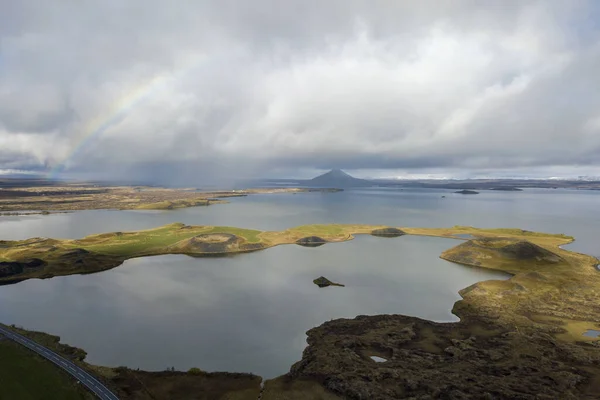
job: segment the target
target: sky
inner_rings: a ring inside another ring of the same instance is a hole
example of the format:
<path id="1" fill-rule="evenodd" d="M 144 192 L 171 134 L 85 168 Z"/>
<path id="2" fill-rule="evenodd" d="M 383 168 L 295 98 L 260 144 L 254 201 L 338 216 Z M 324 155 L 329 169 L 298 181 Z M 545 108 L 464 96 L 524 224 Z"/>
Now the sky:
<path id="1" fill-rule="evenodd" d="M 594 0 L 499 0 L 365 1 L 351 0 L 255 1 L 71 0 L 0 0 L 0 171 L 36 171 L 52 177 L 71 176 L 110 179 L 142 179 L 187 183 L 230 177 L 307 177 L 331 168 L 341 168 L 362 177 L 455 176 L 559 176 L 600 175 L 600 3 Z"/>

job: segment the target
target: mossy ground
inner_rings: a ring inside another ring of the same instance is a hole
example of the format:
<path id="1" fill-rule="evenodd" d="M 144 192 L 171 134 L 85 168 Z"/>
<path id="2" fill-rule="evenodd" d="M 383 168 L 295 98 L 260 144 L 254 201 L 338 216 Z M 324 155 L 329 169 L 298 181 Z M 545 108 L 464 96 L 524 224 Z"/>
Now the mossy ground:
<path id="1" fill-rule="evenodd" d="M 599 328 L 600 322 L 600 275 L 594 266 L 599 262 L 593 257 L 561 249 L 560 246 L 571 242 L 574 238 L 561 234 L 546 234 L 513 229 L 482 229 L 458 226 L 451 228 L 399 228 L 408 234 L 454 238 L 460 234 L 470 234 L 476 239 L 443 252 L 442 258 L 478 267 L 502 270 L 515 274 L 511 279 L 504 281 L 483 281 L 464 289 L 460 293 L 463 299 L 455 304 L 453 312 L 461 318 L 461 322 L 453 325 L 462 330 L 460 341 L 472 336 L 506 341 L 509 352 L 520 353 L 511 343 L 523 343 L 523 352 L 530 346 L 529 337 L 539 338 L 535 344 L 541 346 L 546 334 L 563 343 L 569 354 L 569 362 L 584 364 L 598 355 L 597 347 L 590 345 L 598 339 L 580 336 L 585 330 Z M 270 246 L 292 243 L 305 236 L 319 236 L 331 243 L 352 239 L 355 234 L 367 234 L 384 226 L 358 225 L 308 225 L 277 232 L 268 232 L 230 227 L 188 226 L 181 224 L 172 224 L 159 228 L 134 232 L 122 232 L 94 235 L 78 240 L 33 239 L 22 241 L 0 243 L 0 258 L 11 261 L 38 257 L 49 263 L 37 273 L 43 277 L 95 271 L 114 267 L 127 258 L 161 254 L 186 254 L 185 242 L 198 235 L 219 234 L 236 235 L 242 242 Z M 327 400 L 336 398 L 312 378 L 302 375 L 311 369 L 310 359 L 303 360 L 295 376 L 267 381 L 262 399 L 320 398 Z M 416 351 L 415 356 L 425 352 L 441 356 L 448 352 L 446 340 L 437 331 L 452 332 L 450 325 L 429 323 L 410 317 L 394 316 L 406 319 L 402 324 L 410 325 L 421 324 L 424 328 L 417 341 L 407 342 L 403 351 Z M 155 393 L 182 398 L 181 387 L 192 384 L 182 375 L 139 375 L 131 374 L 125 385 L 131 385 L 145 377 L 149 379 L 132 398 L 152 398 L 146 388 L 156 383 Z M 532 243 L 559 257 L 559 261 L 546 263 L 537 258 L 519 259 L 502 253 L 502 247 L 525 241 Z M 256 393 L 255 382 L 251 380 L 240 387 L 239 398 L 252 398 Z M 99 261 L 84 264 L 87 269 L 64 267 L 80 256 Z M 320 346 L 313 351 L 318 360 L 323 350 L 326 357 L 319 365 L 323 365 L 331 359 L 331 348 Z M 593 385 L 581 390 L 591 391 L 597 381 L 600 388 L 600 373 L 596 373 L 596 367 L 589 366 Z M 112 380 L 120 375 L 113 370 L 99 368 L 96 372 Z M 372 335 L 372 351 L 384 351 L 377 333 Z M 509 336 L 500 339 L 495 336 L 512 331 L 516 332 L 516 340 Z M 352 335 L 343 329 L 346 342 L 350 343 Z M 404 385 L 403 381 L 395 379 L 393 385 Z M 28 272 L 23 278 L 35 277 L 35 273 Z M 343 381 L 336 390 L 346 390 Z M 361 335 L 368 335 L 367 330 L 361 328 Z M 342 370 L 336 367 L 333 371 L 337 374 Z M 407 367 L 399 361 L 398 368 Z M 487 331 L 481 327 L 495 327 Z M 192 390 L 200 390 L 201 384 Z"/>
<path id="2" fill-rule="evenodd" d="M 111 383 L 121 390 L 121 399 L 148 400 L 168 399 L 177 400 L 189 399 L 200 400 L 255 400 L 259 397 L 261 377 L 248 374 L 218 373 L 194 372 L 194 373 L 174 371 L 154 372 L 139 371 L 122 368 L 117 368 L 117 374 L 111 379 Z"/>
<path id="3" fill-rule="evenodd" d="M 258 236 L 262 231 L 231 227 L 215 226 L 188 226 L 176 223 L 153 229 L 131 232 L 95 235 L 89 236 L 80 240 L 65 241 L 64 245 L 68 248 L 81 248 L 98 253 L 129 258 L 135 256 L 169 253 L 169 247 L 181 241 L 201 234 L 222 233 L 233 234 L 243 238 L 249 243 L 258 243 L 260 240 Z"/>
<path id="4" fill-rule="evenodd" d="M 313 380 L 303 379 L 294 380 L 284 376 L 275 379 L 267 380 L 265 383 L 262 396 L 262 400 L 303 400 L 307 399 L 316 400 L 341 400 L 342 398 L 328 391 L 321 385 Z"/>
<path id="5" fill-rule="evenodd" d="M 254 249 L 294 243 L 299 239 L 309 236 L 318 236 L 329 242 L 337 242 L 351 240 L 356 234 L 369 234 L 374 230 L 387 227 L 379 225 L 324 224 L 305 225 L 281 231 L 264 231 L 222 226 L 190 226 L 180 223 L 175 223 L 152 229 L 129 232 L 117 232 L 92 235 L 76 240 L 32 239 L 21 241 L 3 241 L 0 245 L 0 261 L 16 261 L 39 258 L 48 264 L 41 268 L 28 270 L 19 275 L 0 278 L 0 282 L 31 278 L 94 272 L 112 268 L 119 265 L 125 260 L 130 258 L 166 254 L 178 254 L 201 255 L 197 250 L 186 248 L 186 240 L 199 235 L 223 233 L 235 235 L 244 243 L 251 245 L 261 245 Z M 481 229 L 457 226 L 452 228 L 399 228 L 408 234 L 456 238 L 456 235 L 465 233 L 480 237 L 497 237 L 534 239 L 535 243 L 547 246 L 556 246 L 568 243 L 573 239 L 567 236 L 531 232 L 515 229 Z M 80 249 L 91 253 L 78 258 L 76 254 L 68 253 Z M 234 247 L 231 251 L 245 251 L 241 248 Z"/>
<path id="6" fill-rule="evenodd" d="M 92 400 L 96 397 L 89 393 L 70 376 L 46 360 L 22 346 L 0 336 L 0 400 L 38 400 L 42 399 L 87 400 Z"/>

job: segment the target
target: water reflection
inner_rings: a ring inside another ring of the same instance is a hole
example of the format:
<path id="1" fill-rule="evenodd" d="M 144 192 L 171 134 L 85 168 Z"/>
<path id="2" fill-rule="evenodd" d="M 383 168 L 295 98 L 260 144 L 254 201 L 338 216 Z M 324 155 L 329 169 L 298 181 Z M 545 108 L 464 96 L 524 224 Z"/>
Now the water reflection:
<path id="1" fill-rule="evenodd" d="M 122 267 L 93 275 L 34 280 L 0 288 L 0 321 L 58 334 L 65 342 L 87 349 L 90 362 L 111 366 L 124 365 L 159 371 L 169 366 L 184 370 L 194 366 L 207 370 L 248 371 L 271 377 L 286 372 L 305 347 L 305 331 L 329 319 L 367 314 L 400 313 L 440 321 L 457 320 L 450 312 L 460 289 L 480 280 L 506 278 L 504 274 L 454 265 L 437 258 L 442 251 L 461 242 L 457 240 L 405 236 L 397 239 L 380 239 L 366 236 L 350 242 L 313 248 L 283 246 L 237 257 L 213 259 L 167 256 L 130 260 Z M 355 223 L 421 227 L 442 227 L 468 225 L 487 228 L 509 227 L 574 235 L 578 241 L 564 248 L 599 256 L 596 236 L 600 215 L 596 211 L 600 192 L 557 190 L 530 190 L 512 193 L 486 191 L 477 196 L 450 196 L 441 200 L 444 190 L 376 188 L 323 194 L 309 193 L 294 195 L 259 195 L 231 200 L 231 204 L 166 211 L 87 211 L 74 213 L 0 218 L 0 239 L 22 239 L 32 237 L 78 238 L 92 233 L 146 229 L 174 222 L 198 225 L 226 225 L 268 230 L 279 230 L 308 223 Z M 311 281 L 322 275 L 347 287 L 318 289 Z"/>
<path id="2" fill-rule="evenodd" d="M 450 313 L 453 303 L 459 299 L 457 291 L 479 280 L 507 278 L 506 274 L 456 265 L 437 258 L 442 251 L 460 242 L 447 239 L 405 236 L 394 240 L 360 236 L 354 241 L 311 248 L 289 245 L 232 257 L 212 259 L 181 256 L 163 256 L 129 260 L 121 267 L 93 275 L 60 277 L 44 281 L 34 280 L 0 288 L 0 321 L 59 334 L 66 343 L 82 347 L 89 353 L 88 360 L 96 364 L 113 366 L 124 365 L 152 370 L 161 370 L 169 366 L 184 370 L 194 366 L 210 371 L 221 370 L 256 373 L 268 378 L 287 372 L 292 363 L 298 360 L 306 343 L 305 331 L 330 319 L 367 314 L 401 313 L 438 321 L 453 321 L 457 318 Z M 347 286 L 318 289 L 311 281 L 322 275 Z"/>
<path id="3" fill-rule="evenodd" d="M 590 329 L 583 333 L 583 336 L 596 338 L 600 336 L 600 330 L 594 330 Z"/>
<path id="4" fill-rule="evenodd" d="M 600 220 L 600 214 L 596 211 L 600 198 L 600 191 L 591 191 L 528 189 L 522 192 L 483 191 L 478 196 L 449 196 L 443 200 L 439 195 L 451 192 L 447 190 L 425 189 L 368 188 L 334 193 L 315 193 L 258 195 L 229 199 L 230 204 L 165 211 L 86 211 L 69 214 L 55 214 L 46 216 L 0 217 L 0 239 L 22 239 L 38 236 L 61 238 L 79 238 L 93 233 L 147 229 L 174 222 L 182 222 L 192 225 L 208 225 L 233 226 L 265 230 L 280 230 L 299 225 L 315 223 L 354 223 L 412 227 L 448 227 L 456 225 L 463 225 L 487 228 L 514 228 L 553 233 L 564 233 L 575 236 L 577 240 L 566 248 L 600 257 L 596 236 Z"/>

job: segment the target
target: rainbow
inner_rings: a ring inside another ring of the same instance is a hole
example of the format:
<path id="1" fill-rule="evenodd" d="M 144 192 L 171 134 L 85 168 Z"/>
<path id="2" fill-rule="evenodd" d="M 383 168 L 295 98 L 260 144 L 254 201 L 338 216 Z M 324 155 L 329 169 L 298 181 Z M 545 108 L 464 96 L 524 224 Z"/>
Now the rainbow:
<path id="1" fill-rule="evenodd" d="M 158 74 L 129 92 L 117 100 L 110 108 L 108 112 L 96 118 L 89 123 L 74 140 L 70 150 L 65 157 L 56 164 L 47 174 L 48 179 L 57 179 L 64 170 L 68 168 L 70 163 L 86 149 L 99 139 L 102 134 L 111 128 L 117 125 L 130 113 L 162 89 L 180 79 L 190 71 L 200 65 L 202 59 L 196 60 L 176 73 L 164 73 Z"/>

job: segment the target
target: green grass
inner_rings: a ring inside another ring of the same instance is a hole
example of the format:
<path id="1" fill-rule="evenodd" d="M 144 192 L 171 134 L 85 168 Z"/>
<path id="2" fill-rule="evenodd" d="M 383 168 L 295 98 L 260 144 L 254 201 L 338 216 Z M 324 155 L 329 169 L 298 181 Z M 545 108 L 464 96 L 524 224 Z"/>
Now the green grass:
<path id="1" fill-rule="evenodd" d="M 0 400 L 7 400 L 87 400 L 91 400 L 95 397 L 89 393 L 72 378 L 53 364 L 25 348 L 0 336 Z"/>
<path id="2" fill-rule="evenodd" d="M 201 227 L 193 229 L 180 229 L 184 224 L 171 224 L 160 228 L 135 232 L 126 232 L 121 235 L 112 235 L 108 237 L 105 235 L 93 235 L 68 244 L 68 247 L 75 248 L 81 248 L 98 253 L 119 256 L 129 256 L 143 253 L 144 254 L 151 253 L 154 251 L 159 251 L 181 240 L 197 235 L 205 229 Z"/>
<path id="3" fill-rule="evenodd" d="M 199 226 L 186 229 L 180 229 L 184 224 L 171 224 L 160 228 L 142 231 L 125 233 L 119 236 L 113 235 L 93 235 L 69 244 L 69 247 L 76 248 L 83 248 L 87 250 L 103 254 L 126 257 L 141 254 L 152 254 L 156 252 L 163 252 L 168 247 L 182 240 L 196 236 L 200 234 L 221 233 L 227 233 L 234 234 L 246 239 L 250 243 L 255 243 L 260 242 L 259 234 L 263 232 L 256 230 L 220 226 L 214 227 L 205 227 Z"/>
<path id="4" fill-rule="evenodd" d="M 556 234 L 536 232 L 529 231 L 520 229 L 510 228 L 491 228 L 493 229 L 476 228 L 464 226 L 456 226 L 452 229 L 461 230 L 478 231 L 497 234 L 501 234 L 521 236 L 538 237 L 554 237 L 573 240 L 574 237 L 563 234 Z"/>
<path id="5" fill-rule="evenodd" d="M 324 235 L 343 235 L 346 231 L 343 225 L 335 224 L 326 224 L 328 225 L 320 224 L 313 224 L 311 225 L 305 225 L 289 229 L 289 231 L 296 232 L 301 232 L 307 235 L 317 235 L 315 236 Z"/>
<path id="6" fill-rule="evenodd" d="M 188 226 L 182 223 L 175 223 L 152 229 L 128 232 L 119 232 L 91 235 L 78 240 L 54 240 L 34 241 L 30 240 L 9 242 L 5 242 L 0 250 L 0 258 L 17 261 L 34 258 L 39 258 L 49 263 L 42 268 L 20 274 L 24 279 L 82 273 L 89 273 L 113 268 L 129 258 L 169 254 L 198 254 L 189 248 L 188 239 L 203 234 L 233 234 L 252 244 L 260 243 L 265 248 L 281 244 L 295 243 L 298 239 L 309 236 L 318 236 L 328 241 L 337 242 L 352 239 L 353 235 L 370 233 L 375 229 L 386 227 L 381 225 L 339 224 L 314 224 L 295 227 L 282 231 L 263 231 L 224 226 Z M 523 231 L 519 229 L 479 229 L 471 227 L 458 226 L 451 228 L 400 228 L 408 234 L 432 236 L 453 237 L 458 233 L 466 233 L 486 237 L 504 237 L 529 240 L 541 246 L 553 247 L 568 243 L 573 239 L 565 235 L 555 235 Z M 74 264 L 79 255 L 68 253 L 71 249 L 84 249 L 93 253 L 80 262 L 81 266 Z M 10 281 L 14 277 L 8 276 L 0 281 Z"/>

